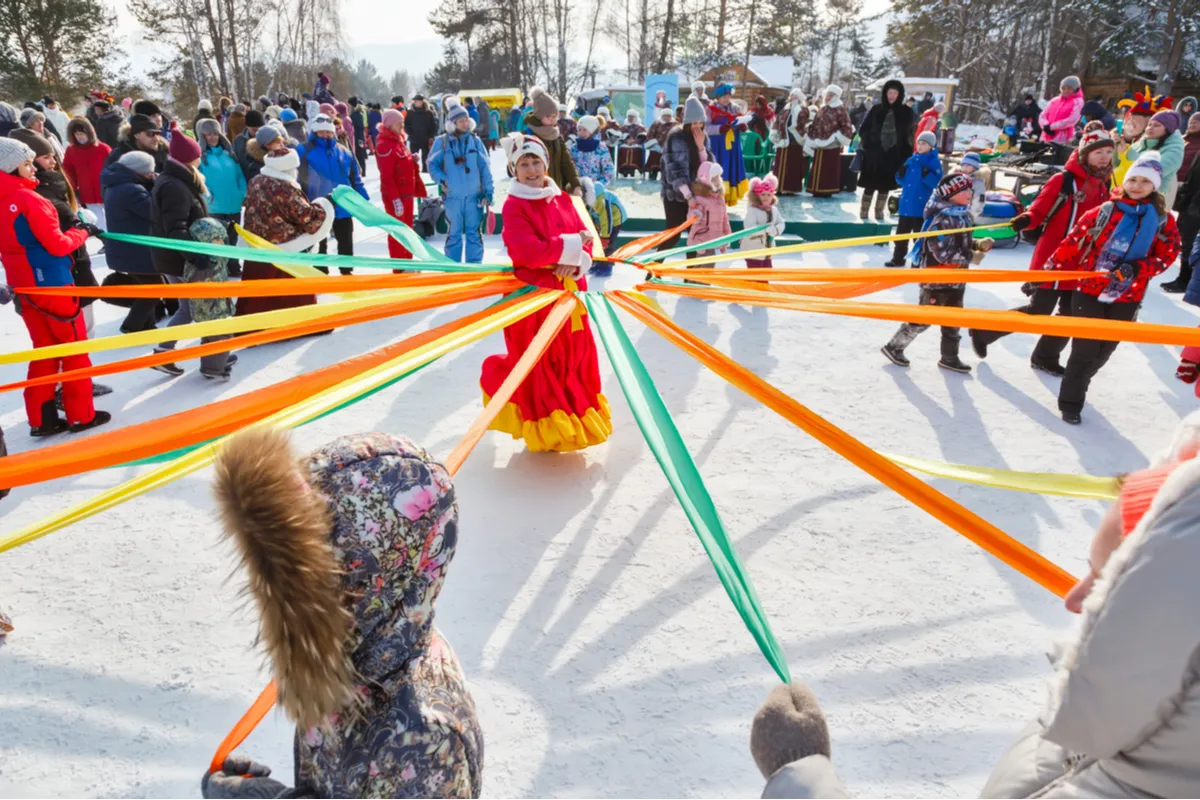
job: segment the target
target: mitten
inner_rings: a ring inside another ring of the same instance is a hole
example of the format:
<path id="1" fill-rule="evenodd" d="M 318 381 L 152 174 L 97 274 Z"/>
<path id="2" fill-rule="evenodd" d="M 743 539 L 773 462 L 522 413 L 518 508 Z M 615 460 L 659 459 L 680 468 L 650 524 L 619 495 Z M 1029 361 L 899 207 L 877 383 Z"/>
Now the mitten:
<path id="1" fill-rule="evenodd" d="M 243 798 L 255 800 L 278 797 L 289 788 L 277 780 L 270 779 L 271 768 L 235 754 L 226 758 L 221 771 L 206 773 L 201 780 L 202 797 L 220 800 L 231 800 Z"/>
<path id="2" fill-rule="evenodd" d="M 76 226 L 86 231 L 90 237 L 99 237 L 104 233 L 103 230 L 96 225 L 91 223 L 80 221 Z"/>
<path id="3" fill-rule="evenodd" d="M 1188 384 L 1194 384 L 1200 374 L 1200 364 L 1182 359 L 1176 371 L 1176 377 L 1181 381 Z"/>
<path id="4" fill-rule="evenodd" d="M 753 758 L 763 776 L 769 778 L 785 765 L 813 755 L 830 756 L 830 741 L 827 723 L 814 694 L 803 683 L 793 682 L 776 686 L 756 714 L 752 723 L 750 746 Z"/>
<path id="5" fill-rule="evenodd" d="M 403 216 L 404 210 L 403 203 L 401 199 L 394 199 L 392 202 L 393 214 L 395 217 L 399 217 Z"/>
<path id="6" fill-rule="evenodd" d="M 1011 219 L 1010 225 L 1015 232 L 1020 232 L 1030 227 L 1032 223 L 1031 217 L 1027 214 L 1019 214 Z"/>

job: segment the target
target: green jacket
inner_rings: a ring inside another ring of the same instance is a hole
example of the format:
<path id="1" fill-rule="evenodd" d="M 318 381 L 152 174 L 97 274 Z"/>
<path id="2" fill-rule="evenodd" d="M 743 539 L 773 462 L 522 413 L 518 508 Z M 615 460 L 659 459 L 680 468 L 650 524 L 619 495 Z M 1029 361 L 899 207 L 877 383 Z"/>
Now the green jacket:
<path id="1" fill-rule="evenodd" d="M 553 127 L 553 132 L 546 131 L 547 135 L 543 136 L 539 131 L 545 131 L 540 121 L 532 111 L 526 115 L 525 123 L 546 148 L 549 156 L 548 175 L 563 192 L 570 193 L 581 186 L 577 172 L 565 142 L 559 133 L 557 127 Z"/>
<path id="2" fill-rule="evenodd" d="M 1176 130 L 1161 140 L 1142 137 L 1128 148 L 1122 161 L 1124 168 L 1121 173 L 1121 180 L 1123 181 L 1125 171 L 1146 151 L 1158 149 L 1163 168 L 1163 180 L 1160 192 L 1165 196 L 1176 183 L 1176 177 L 1183 164 L 1185 149 L 1185 142 L 1180 133 Z"/>

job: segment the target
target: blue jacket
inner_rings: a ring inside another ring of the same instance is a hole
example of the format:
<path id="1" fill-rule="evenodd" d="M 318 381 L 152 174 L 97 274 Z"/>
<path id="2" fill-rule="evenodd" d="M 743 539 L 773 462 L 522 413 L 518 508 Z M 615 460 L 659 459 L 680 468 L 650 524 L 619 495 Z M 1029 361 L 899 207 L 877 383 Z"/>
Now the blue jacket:
<path id="1" fill-rule="evenodd" d="M 103 194 L 107 231 L 115 233 L 142 235 L 151 235 L 151 189 L 154 181 L 144 181 L 125 165 L 114 163 L 103 169 L 100 178 Z M 110 269 L 124 273 L 153 275 L 157 274 L 152 262 L 151 249 L 147 246 L 107 240 L 105 244 L 107 263 Z"/>
<path id="2" fill-rule="evenodd" d="M 365 199 L 370 199 L 361 178 L 356 158 L 334 139 L 324 139 L 314 136 L 296 149 L 301 162 L 300 173 L 300 184 L 304 187 L 309 200 L 327 196 L 338 186 L 350 186 Z M 347 218 L 351 214 L 335 204 L 335 218 Z"/>
<path id="3" fill-rule="evenodd" d="M 378 125 L 382 122 L 382 112 L 372 109 L 368 113 L 367 118 L 368 122 L 367 127 L 367 133 L 373 140 L 377 135 Z"/>
<path id="4" fill-rule="evenodd" d="M 231 152 L 221 144 L 215 147 L 209 147 L 205 142 L 202 146 L 202 154 L 199 170 L 204 177 L 210 198 L 209 211 L 214 214 L 239 214 L 247 189 L 247 183 L 241 167 Z"/>
<path id="5" fill-rule="evenodd" d="M 904 216 L 923 217 L 925 208 L 933 191 L 942 177 L 942 167 L 938 154 L 934 149 L 924 154 L 915 154 L 908 158 L 895 175 L 901 189 L 899 204 L 899 214 Z"/>
<path id="6" fill-rule="evenodd" d="M 488 155 L 483 144 L 478 137 L 470 133 L 442 134 L 436 138 L 430 151 L 428 172 L 435 181 L 445 184 L 448 189 L 447 196 L 476 198 L 485 197 L 490 204 L 493 194 L 493 182 Z"/>
<path id="7" fill-rule="evenodd" d="M 522 124 L 522 120 L 525 110 L 523 106 L 514 106 L 510 112 L 508 123 L 508 133 L 520 132 Z"/>

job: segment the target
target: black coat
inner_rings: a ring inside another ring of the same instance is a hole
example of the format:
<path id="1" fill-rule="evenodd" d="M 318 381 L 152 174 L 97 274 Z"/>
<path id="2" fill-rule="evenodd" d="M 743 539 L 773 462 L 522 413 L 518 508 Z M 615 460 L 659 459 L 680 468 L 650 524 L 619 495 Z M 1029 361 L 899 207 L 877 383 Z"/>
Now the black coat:
<path id="1" fill-rule="evenodd" d="M 154 182 L 144 180 L 125 165 L 117 163 L 104 168 L 100 177 L 102 187 L 107 231 L 115 233 L 151 236 L 151 190 Z M 157 274 L 153 262 L 150 247 L 111 240 L 105 241 L 106 261 L 110 269 L 125 273 L 151 275 Z"/>
<path id="2" fill-rule="evenodd" d="M 439 133 L 437 119 L 427 105 L 420 109 L 410 106 L 405 117 L 405 130 L 409 138 L 409 145 L 411 149 L 418 150 L 429 146 L 431 142 Z"/>
<path id="3" fill-rule="evenodd" d="M 93 124 L 97 138 L 114 149 L 118 146 L 120 139 L 120 128 L 125 119 L 123 112 L 116 109 L 110 109 L 107 113 L 94 115 Z"/>
<path id="4" fill-rule="evenodd" d="M 128 138 L 122 138 L 106 157 L 102 167 L 107 168 L 117 162 L 123 155 L 138 149 L 134 143 Z M 166 144 L 160 144 L 157 150 L 150 155 L 154 156 L 156 172 L 162 172 L 168 159 L 169 152 Z"/>
<path id="5" fill-rule="evenodd" d="M 151 195 L 151 234 L 158 237 L 171 238 L 189 242 L 194 241 L 189 229 L 192 223 L 208 214 L 207 207 L 200 190 L 190 169 L 174 161 L 168 161 L 165 168 L 157 177 Z M 199 257 L 174 250 L 151 248 L 154 267 L 161 274 L 182 277 L 186 262 L 196 262 Z"/>
<path id="6" fill-rule="evenodd" d="M 1021 131 L 1026 120 L 1030 120 L 1032 127 L 1032 136 L 1035 138 L 1040 135 L 1041 129 L 1039 119 L 1041 111 L 1035 100 L 1034 102 L 1022 102 L 1017 105 L 1010 111 L 1009 115 L 1015 118 L 1015 126 L 1018 132 Z"/>
<path id="7" fill-rule="evenodd" d="M 859 151 L 862 155 L 862 170 L 857 183 L 864 188 L 870 190 L 891 191 L 899 188 L 894 175 L 913 152 L 915 123 L 914 111 L 903 103 L 905 98 L 903 83 L 891 79 L 883 87 L 882 96 L 884 100 L 870 109 L 859 131 L 860 141 Z M 885 147 L 882 140 L 884 126 L 890 112 L 894 121 L 895 139 L 890 147 Z M 898 92 L 897 101 L 889 105 L 886 101 L 889 88 L 896 88 Z"/>

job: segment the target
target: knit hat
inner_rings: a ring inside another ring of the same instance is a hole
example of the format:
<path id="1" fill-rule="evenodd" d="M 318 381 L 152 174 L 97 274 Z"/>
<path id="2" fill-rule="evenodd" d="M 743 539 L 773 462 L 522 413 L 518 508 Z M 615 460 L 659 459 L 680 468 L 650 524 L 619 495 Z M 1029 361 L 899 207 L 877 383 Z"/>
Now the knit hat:
<path id="1" fill-rule="evenodd" d="M 384 128 L 391 128 L 396 122 L 404 121 L 404 115 L 398 110 L 391 108 L 383 111 L 380 125 Z"/>
<path id="2" fill-rule="evenodd" d="M 694 94 L 687 99 L 685 104 L 683 116 L 683 124 L 686 125 L 692 123 L 702 123 L 706 121 L 706 110 L 702 102 Z"/>
<path id="3" fill-rule="evenodd" d="M 560 103 L 558 107 L 558 111 L 560 115 L 568 112 L 569 110 L 568 106 L 564 103 Z"/>
<path id="4" fill-rule="evenodd" d="M 732 84 L 724 83 L 715 88 L 712 95 L 715 100 L 725 95 L 732 95 L 733 90 L 734 88 Z"/>
<path id="5" fill-rule="evenodd" d="M 1069 75 L 1062 80 L 1059 88 L 1066 87 L 1073 91 L 1081 89 L 1081 81 L 1077 76 Z"/>
<path id="6" fill-rule="evenodd" d="M 1137 160 L 1127 171 L 1125 175 L 1125 182 L 1136 175 L 1150 180 L 1156 191 L 1161 187 L 1163 179 L 1163 167 L 1159 151 L 1146 151 Z"/>
<path id="7" fill-rule="evenodd" d="M 336 133 L 336 129 L 331 117 L 323 113 L 318 115 L 309 123 L 309 129 L 311 133 L 327 132 Z"/>
<path id="8" fill-rule="evenodd" d="M 972 177 L 956 172 L 942 178 L 935 189 L 934 196 L 939 199 L 948 199 L 963 191 L 970 191 L 973 187 L 973 182 Z"/>
<path id="9" fill-rule="evenodd" d="M 559 103 L 556 98 L 549 94 L 539 87 L 535 87 L 530 91 L 530 96 L 533 100 L 533 108 L 534 112 L 539 118 L 549 116 L 557 116 Z"/>
<path id="10" fill-rule="evenodd" d="M 198 101 L 197 107 L 197 111 L 205 111 L 212 112 L 213 110 L 212 102 L 208 98 L 203 98 Z"/>
<path id="11" fill-rule="evenodd" d="M 196 121 L 196 133 L 197 137 L 205 136 L 209 134 L 220 134 L 221 130 L 220 123 L 215 119 L 207 118 Z"/>
<path id="12" fill-rule="evenodd" d="M 774 193 L 778 187 L 778 181 L 773 174 L 768 173 L 764 178 L 752 177 L 749 182 L 749 190 L 751 194 L 757 195 L 761 195 L 765 193 Z"/>
<path id="13" fill-rule="evenodd" d="M 30 127 L 30 123 L 36 120 L 44 123 L 46 119 L 44 114 L 31 107 L 25 107 L 20 113 L 19 119 L 21 126 L 26 128 Z"/>
<path id="14" fill-rule="evenodd" d="M 578 120 L 578 127 L 587 131 L 589 135 L 593 135 L 600 129 L 600 123 L 598 117 L 591 115 L 585 115 Z"/>
<path id="15" fill-rule="evenodd" d="M 154 102 L 147 100 L 140 100 L 133 104 L 132 109 L 132 114 L 142 114 L 148 116 L 156 114 L 161 114 L 161 110 Z"/>
<path id="16" fill-rule="evenodd" d="M 1176 111 L 1169 109 L 1158 111 L 1152 116 L 1151 121 L 1156 121 L 1163 125 L 1166 130 L 1168 135 L 1179 130 L 1182 123 L 1180 116 Z"/>
<path id="17" fill-rule="evenodd" d="M 457 121 L 465 118 L 469 119 L 469 113 L 464 106 L 458 104 L 449 107 L 446 114 L 446 127 L 449 132 L 456 128 Z"/>
<path id="18" fill-rule="evenodd" d="M 35 131 L 28 129 L 15 129 L 9 133 L 9 137 L 20 141 L 27 145 L 34 153 L 36 158 L 47 155 L 55 155 L 55 151 L 49 140 L 43 135 Z"/>
<path id="19" fill-rule="evenodd" d="M 332 117 L 336 115 L 336 110 L 332 104 L 328 103 L 319 103 L 319 113 Z"/>
<path id="20" fill-rule="evenodd" d="M 606 118 L 606 119 L 610 117 L 609 109 L 605 106 L 599 106 L 597 113 L 598 116 Z"/>
<path id="21" fill-rule="evenodd" d="M 333 105 L 338 116 L 345 117 L 349 115 L 349 108 L 347 104 L 343 102 L 338 102 Z"/>
<path id="22" fill-rule="evenodd" d="M 156 172 L 156 165 L 154 157 L 149 153 L 139 150 L 134 150 L 120 156 L 117 162 L 127 167 L 135 173 L 139 175 L 148 175 Z"/>
<path id="23" fill-rule="evenodd" d="M 195 140 L 183 134 L 178 134 L 171 137 L 168 151 L 169 157 L 183 164 L 189 164 L 201 157 L 201 148 Z"/>
<path id="24" fill-rule="evenodd" d="M 526 155 L 534 155 L 540 158 L 548 169 L 548 155 L 546 149 L 541 140 L 534 136 L 523 136 L 518 133 L 505 138 L 505 150 L 508 154 L 509 163 L 515 167 L 520 158 Z"/>
<path id="25" fill-rule="evenodd" d="M 248 109 L 245 114 L 245 122 L 247 127 L 259 128 L 263 126 L 266 122 L 264 114 L 257 109 Z"/>
<path id="26" fill-rule="evenodd" d="M 917 136 L 917 142 L 924 142 L 930 146 L 933 150 L 937 148 L 937 137 L 932 131 L 926 131 Z"/>
<path id="27" fill-rule="evenodd" d="M 14 173 L 20 165 L 35 158 L 35 153 L 22 141 L 10 138 L 0 137 L 0 172 L 7 173 Z"/>
<path id="28" fill-rule="evenodd" d="M 1084 126 L 1077 149 L 1080 157 L 1084 157 L 1092 151 L 1106 147 L 1114 147 L 1115 143 L 1112 136 L 1099 121 L 1093 121 Z"/>
<path id="29" fill-rule="evenodd" d="M 271 125 L 261 126 L 255 135 L 255 140 L 264 150 L 268 148 L 271 143 L 278 139 L 283 138 L 283 133 L 277 128 Z"/>
<path id="30" fill-rule="evenodd" d="M 965 167 L 969 167 L 977 171 L 982 167 L 982 161 L 980 155 L 976 152 L 967 152 L 962 158 L 960 164 L 960 168 Z"/>
<path id="31" fill-rule="evenodd" d="M 146 132 L 159 132 L 160 128 L 150 117 L 143 114 L 135 114 L 130 117 L 129 122 L 131 135 Z"/>
<path id="32" fill-rule="evenodd" d="M 280 116 L 283 109 L 277 105 L 270 105 L 264 113 L 267 119 L 278 119 Z"/>
<path id="33" fill-rule="evenodd" d="M 946 107 L 943 102 L 939 101 L 932 106 L 932 110 L 939 115 L 945 113 Z"/>

